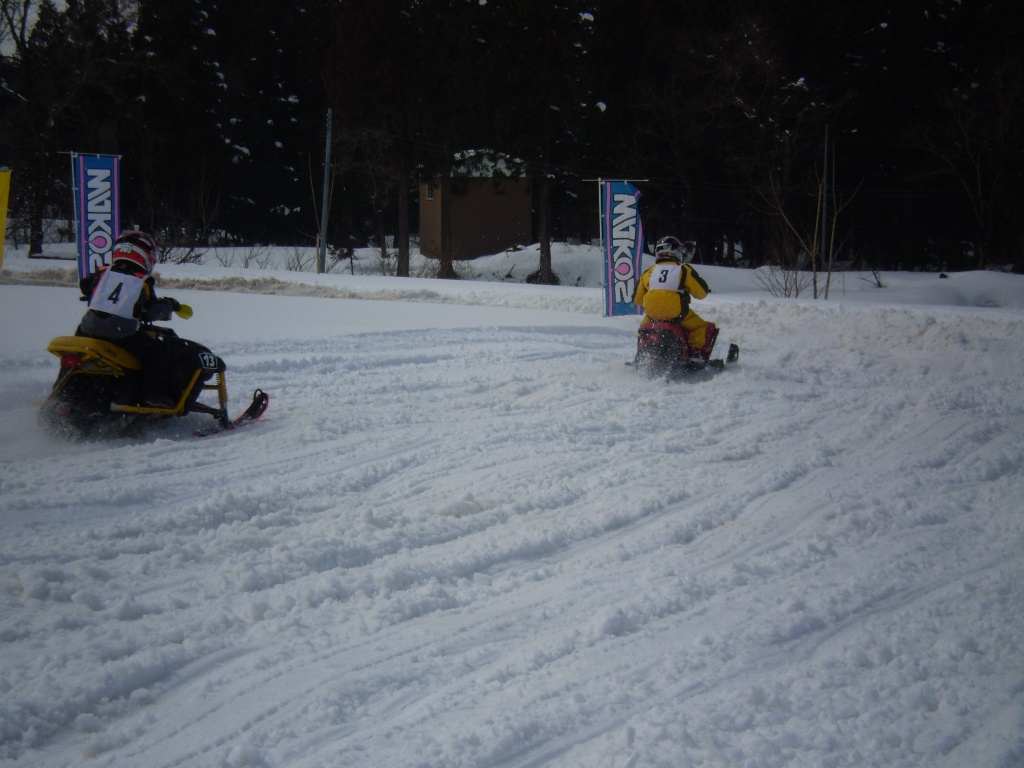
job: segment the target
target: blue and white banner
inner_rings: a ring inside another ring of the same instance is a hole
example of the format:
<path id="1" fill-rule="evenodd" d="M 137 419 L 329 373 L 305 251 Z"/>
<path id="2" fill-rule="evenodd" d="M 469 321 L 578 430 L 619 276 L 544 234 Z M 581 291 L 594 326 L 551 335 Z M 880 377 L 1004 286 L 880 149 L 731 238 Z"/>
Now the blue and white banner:
<path id="1" fill-rule="evenodd" d="M 77 230 L 79 279 L 98 271 L 102 265 L 110 265 L 113 243 L 120 232 L 120 203 L 119 157 L 106 155 L 89 155 L 72 153 L 73 184 Z"/>
<path id="2" fill-rule="evenodd" d="M 640 273 L 644 242 L 643 229 L 638 204 L 641 193 L 634 185 L 625 181 L 602 181 L 601 206 L 602 238 L 605 256 L 605 316 L 634 315 L 638 312 L 632 299 Z"/>

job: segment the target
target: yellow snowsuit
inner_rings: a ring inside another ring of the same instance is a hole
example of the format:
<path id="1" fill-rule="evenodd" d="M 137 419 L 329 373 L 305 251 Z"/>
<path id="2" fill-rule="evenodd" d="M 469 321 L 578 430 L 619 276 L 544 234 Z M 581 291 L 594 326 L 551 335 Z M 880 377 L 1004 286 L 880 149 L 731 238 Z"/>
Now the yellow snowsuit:
<path id="1" fill-rule="evenodd" d="M 665 260 L 657 262 L 643 273 L 637 285 L 633 300 L 636 305 L 644 307 L 645 315 L 644 320 L 652 320 L 678 322 L 689 335 L 691 345 L 699 350 L 705 346 L 707 323 L 689 308 L 690 295 L 699 300 L 705 298 L 710 291 L 708 285 L 691 266 Z"/>

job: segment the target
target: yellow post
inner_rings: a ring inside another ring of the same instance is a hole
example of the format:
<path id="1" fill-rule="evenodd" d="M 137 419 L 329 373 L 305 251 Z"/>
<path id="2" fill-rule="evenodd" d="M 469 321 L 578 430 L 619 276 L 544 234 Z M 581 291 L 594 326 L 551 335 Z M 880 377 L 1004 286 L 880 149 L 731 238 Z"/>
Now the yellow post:
<path id="1" fill-rule="evenodd" d="M 6 226 L 11 172 L 8 170 L 0 170 L 0 268 L 2 268 L 3 264 L 6 235 Z"/>

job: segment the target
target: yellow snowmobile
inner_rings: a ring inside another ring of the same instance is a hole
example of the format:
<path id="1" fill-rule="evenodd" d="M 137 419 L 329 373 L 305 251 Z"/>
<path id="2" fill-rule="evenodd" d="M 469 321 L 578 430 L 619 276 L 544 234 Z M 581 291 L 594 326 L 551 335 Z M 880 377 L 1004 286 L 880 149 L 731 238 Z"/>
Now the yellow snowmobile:
<path id="1" fill-rule="evenodd" d="M 60 370 L 42 409 L 42 418 L 59 434 L 83 437 L 99 434 L 120 434 L 139 419 L 179 416 L 191 413 L 205 413 L 216 419 L 216 426 L 203 434 L 229 429 L 241 422 L 253 420 L 261 416 L 268 402 L 267 394 L 257 389 L 251 406 L 237 419 L 228 418 L 225 362 L 203 345 L 179 337 L 170 329 L 151 326 L 147 331 L 154 336 L 173 337 L 174 361 L 172 390 L 177 392 L 177 401 L 166 407 L 153 407 L 145 404 L 141 383 L 142 364 L 137 357 L 109 340 L 80 336 L 58 336 L 51 341 L 46 349 L 60 359 Z M 201 403 L 200 396 L 207 390 L 216 392 L 216 404 Z M 191 309 L 183 304 L 178 312 L 183 317 L 191 317 Z"/>

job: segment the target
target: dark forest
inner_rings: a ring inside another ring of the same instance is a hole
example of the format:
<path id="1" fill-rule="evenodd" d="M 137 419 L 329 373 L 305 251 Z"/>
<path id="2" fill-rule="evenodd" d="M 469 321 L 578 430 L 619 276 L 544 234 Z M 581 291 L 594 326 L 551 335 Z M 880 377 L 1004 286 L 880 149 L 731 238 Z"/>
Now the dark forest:
<path id="1" fill-rule="evenodd" d="M 330 245 L 340 248 L 379 242 L 386 234 L 405 255 L 415 232 L 418 181 L 437 178 L 457 186 L 464 153 L 492 153 L 532 184 L 537 241 L 597 238 L 596 181 L 602 178 L 634 179 L 643 192 L 642 212 L 649 237 L 671 234 L 695 244 L 698 262 L 801 268 L 810 264 L 881 269 L 1024 269 L 1024 21 L 1011 0 L 898 0 L 832 3 L 793 0 L 323 0 L 285 4 L 263 0 L 0 0 L 0 166 L 13 170 L 9 232 L 41 251 L 46 223 L 72 217 L 68 152 L 110 153 L 122 156 L 122 219 L 185 249 L 228 242 L 312 245 L 317 239 L 328 111 L 332 115 Z"/>

